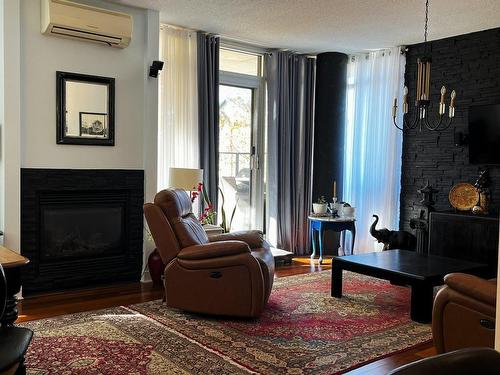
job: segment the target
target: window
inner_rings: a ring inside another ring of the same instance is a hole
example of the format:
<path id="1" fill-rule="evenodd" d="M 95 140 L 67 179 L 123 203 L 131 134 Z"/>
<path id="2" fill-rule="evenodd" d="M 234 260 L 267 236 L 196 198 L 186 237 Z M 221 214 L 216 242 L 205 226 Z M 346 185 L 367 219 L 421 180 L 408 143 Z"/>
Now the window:
<path id="1" fill-rule="evenodd" d="M 264 197 L 263 190 L 264 172 L 261 163 L 264 147 L 264 99 L 262 69 L 262 54 L 231 49 L 221 48 L 219 65 L 220 73 L 219 100 L 219 186 L 224 197 L 220 196 L 218 212 L 222 210 L 222 201 L 228 225 L 234 211 L 234 214 L 231 230 L 264 229 Z"/>
<path id="2" fill-rule="evenodd" d="M 219 70 L 222 71 L 255 76 L 262 76 L 262 69 L 261 65 L 262 56 L 254 54 L 244 52 L 221 48 L 220 50 L 219 63 Z"/>

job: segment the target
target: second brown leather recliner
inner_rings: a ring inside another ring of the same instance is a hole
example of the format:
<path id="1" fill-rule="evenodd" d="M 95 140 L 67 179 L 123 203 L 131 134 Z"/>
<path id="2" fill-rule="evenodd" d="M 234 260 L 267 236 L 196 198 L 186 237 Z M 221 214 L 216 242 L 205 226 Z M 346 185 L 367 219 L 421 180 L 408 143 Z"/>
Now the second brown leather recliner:
<path id="1" fill-rule="evenodd" d="M 432 329 L 434 344 L 438 354 L 464 348 L 477 347 L 494 347 L 495 331 L 496 299 L 497 288 L 496 279 L 486 280 L 473 275 L 460 273 L 447 274 L 444 279 L 446 286 L 437 293 L 433 306 Z"/>
<path id="2" fill-rule="evenodd" d="M 144 204 L 145 217 L 159 253 L 166 267 L 164 272 L 167 306 L 198 313 L 244 317 L 256 317 L 261 313 L 267 302 L 272 289 L 274 274 L 274 259 L 267 243 L 259 231 L 239 232 L 224 234 L 209 238 L 192 212 L 191 201 L 186 192 L 179 189 L 168 189 L 157 193 L 153 203 Z"/>

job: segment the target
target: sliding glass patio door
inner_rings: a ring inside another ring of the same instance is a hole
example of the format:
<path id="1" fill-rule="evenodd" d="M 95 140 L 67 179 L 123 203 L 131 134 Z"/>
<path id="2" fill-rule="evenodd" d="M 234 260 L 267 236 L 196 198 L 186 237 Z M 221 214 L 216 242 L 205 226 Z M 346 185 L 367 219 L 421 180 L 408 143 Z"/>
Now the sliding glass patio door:
<path id="1" fill-rule="evenodd" d="M 219 184 L 220 190 L 218 212 L 221 213 L 223 207 L 228 224 L 232 220 L 231 230 L 264 229 L 264 195 L 263 180 L 264 174 L 262 166 L 264 117 L 263 86 L 262 76 L 247 74 L 252 72 L 247 69 L 244 73 L 221 70 L 220 75 L 219 98 Z M 252 55 L 234 56 L 240 52 L 228 51 L 231 58 L 232 68 L 238 67 L 238 58 L 243 59 L 247 66 L 254 58 L 257 63 L 256 72 L 260 69 L 260 56 Z M 221 69 L 228 66 L 221 61 Z M 224 59 L 224 49 L 220 53 Z M 219 213 L 219 222 L 222 218 Z"/>

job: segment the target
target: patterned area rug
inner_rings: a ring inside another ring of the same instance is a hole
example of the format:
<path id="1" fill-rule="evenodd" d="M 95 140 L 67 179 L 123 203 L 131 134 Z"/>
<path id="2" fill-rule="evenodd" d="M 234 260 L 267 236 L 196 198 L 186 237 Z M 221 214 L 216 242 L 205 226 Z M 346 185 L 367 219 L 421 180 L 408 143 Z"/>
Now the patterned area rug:
<path id="1" fill-rule="evenodd" d="M 349 273 L 344 274 L 344 295 L 342 299 L 330 297 L 330 272 L 316 273 L 288 277 L 276 280 L 269 304 L 263 315 L 257 320 L 216 319 L 169 309 L 159 301 L 35 321 L 22 324 L 35 331 L 35 337 L 27 355 L 28 373 L 37 375 L 76 374 L 138 374 L 287 374 L 291 375 L 312 374 L 338 374 L 384 356 L 407 349 L 431 339 L 430 326 L 412 322 L 408 317 L 410 289 L 391 285 L 387 282 L 365 276 Z"/>

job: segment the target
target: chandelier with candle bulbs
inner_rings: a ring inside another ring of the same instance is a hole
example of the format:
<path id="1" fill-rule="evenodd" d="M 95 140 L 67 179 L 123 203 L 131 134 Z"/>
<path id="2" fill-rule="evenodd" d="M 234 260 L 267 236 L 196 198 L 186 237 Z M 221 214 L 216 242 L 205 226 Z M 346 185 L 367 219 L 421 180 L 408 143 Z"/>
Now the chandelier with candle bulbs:
<path id="1" fill-rule="evenodd" d="M 424 55 L 417 59 L 417 82 L 415 104 L 415 110 L 413 118 L 409 118 L 408 113 L 409 106 L 408 103 L 408 86 L 404 87 L 403 103 L 402 107 L 403 113 L 403 123 L 399 126 L 396 119 L 397 115 L 397 98 L 394 98 L 392 110 L 393 124 L 400 130 L 405 130 L 414 129 L 418 127 L 420 131 L 424 127 L 432 131 L 439 131 L 446 130 L 451 124 L 455 115 L 455 105 L 456 93 L 454 89 L 451 93 L 447 119 L 445 118 L 446 110 L 445 98 L 447 90 L 443 85 L 440 92 L 441 93 L 439 105 L 439 117 L 433 121 L 429 120 L 430 90 L 431 57 L 427 52 L 428 43 L 427 42 L 428 17 L 429 7 L 429 0 L 426 0 L 426 4 L 424 34 Z"/>

